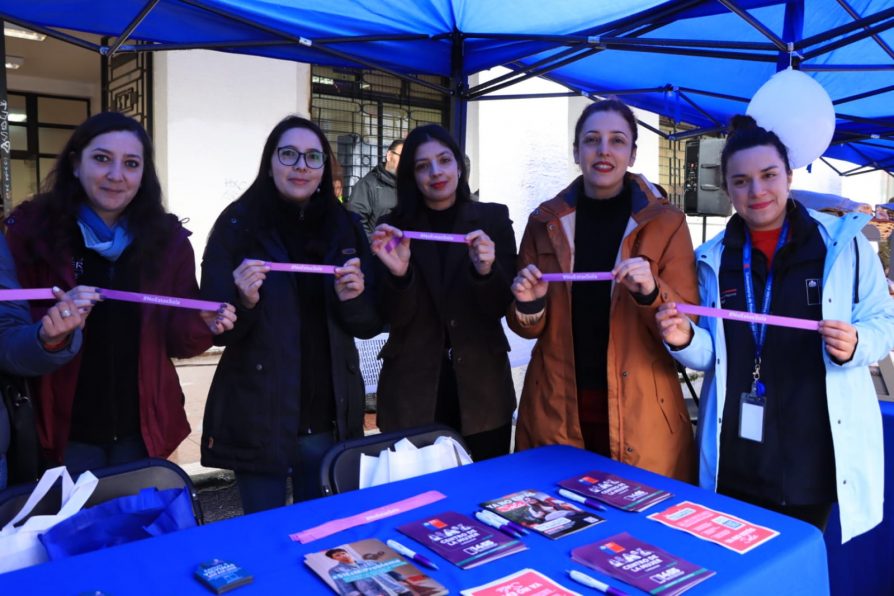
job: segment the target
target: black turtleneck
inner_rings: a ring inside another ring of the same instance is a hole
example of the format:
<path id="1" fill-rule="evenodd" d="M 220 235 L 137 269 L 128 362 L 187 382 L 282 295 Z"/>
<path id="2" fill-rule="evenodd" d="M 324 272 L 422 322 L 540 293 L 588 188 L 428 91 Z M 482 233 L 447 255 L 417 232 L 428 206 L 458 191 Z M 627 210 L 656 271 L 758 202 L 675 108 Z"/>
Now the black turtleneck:
<path id="1" fill-rule="evenodd" d="M 577 387 L 585 389 L 607 389 L 607 352 L 610 322 L 611 284 L 602 282 L 578 283 L 572 285 L 572 326 Z M 609 271 L 614 268 L 620 246 L 631 212 L 631 191 L 626 183 L 617 196 L 606 199 L 594 199 L 586 197 L 581 189 L 576 203 L 574 267 L 574 272 Z"/>
<path id="2" fill-rule="evenodd" d="M 301 375 L 300 434 L 331 431 L 335 417 L 334 392 L 332 382 L 330 343 L 326 311 L 326 301 L 327 281 L 326 276 L 313 274 L 295 274 L 298 291 L 298 306 L 300 317 Z M 276 228 L 292 262 L 315 264 L 323 264 L 328 246 L 327 237 L 328 223 L 327 210 L 322 197 L 316 195 L 304 205 L 278 198 L 275 203 L 274 215 Z"/>

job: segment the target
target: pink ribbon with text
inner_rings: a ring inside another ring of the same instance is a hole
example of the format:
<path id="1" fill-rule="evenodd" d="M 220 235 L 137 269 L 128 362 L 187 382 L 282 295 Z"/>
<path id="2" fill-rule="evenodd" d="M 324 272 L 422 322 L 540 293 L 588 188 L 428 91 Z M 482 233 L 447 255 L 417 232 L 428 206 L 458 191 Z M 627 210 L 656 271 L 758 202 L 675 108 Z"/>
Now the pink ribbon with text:
<path id="1" fill-rule="evenodd" d="M 291 540 L 305 544 L 341 531 L 347 529 L 396 515 L 443 499 L 447 496 L 437 491 L 431 490 L 403 500 L 347 517 L 333 520 L 312 528 L 288 535 Z"/>
<path id="2" fill-rule="evenodd" d="M 294 263 L 265 262 L 264 264 L 272 271 L 289 272 L 327 274 L 334 275 L 337 267 L 329 265 Z"/>
<path id="3" fill-rule="evenodd" d="M 603 281 L 612 281 L 614 277 L 611 272 L 577 272 L 573 273 L 545 273 L 541 275 L 540 280 L 550 282 L 561 282 L 559 281 L 572 282 Z"/>
<path id="4" fill-rule="evenodd" d="M 97 292 L 106 298 L 114 300 L 150 304 L 173 307 L 199 310 L 216 311 L 223 307 L 224 303 L 140 293 L 112 290 L 97 288 Z M 39 288 L 35 289 L 0 289 L 0 301 L 29 300 L 56 300 L 50 288 Z"/>
<path id="5" fill-rule="evenodd" d="M 720 318 L 724 319 L 763 324 L 815 331 L 819 329 L 819 321 L 797 318 L 723 309 L 685 304 L 677 304 L 676 309 L 681 313 Z"/>
<path id="6" fill-rule="evenodd" d="M 453 243 L 466 244 L 466 239 L 464 234 L 456 234 L 429 232 L 407 231 L 402 231 L 403 237 L 411 239 Z M 400 242 L 402 238 L 393 237 L 385 246 L 386 251 L 391 252 Z"/>

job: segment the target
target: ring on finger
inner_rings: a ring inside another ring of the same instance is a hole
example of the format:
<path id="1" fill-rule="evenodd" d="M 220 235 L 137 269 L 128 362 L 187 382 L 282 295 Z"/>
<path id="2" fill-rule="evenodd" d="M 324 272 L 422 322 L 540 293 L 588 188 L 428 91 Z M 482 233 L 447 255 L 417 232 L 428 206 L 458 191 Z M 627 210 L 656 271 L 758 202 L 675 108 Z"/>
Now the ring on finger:
<path id="1" fill-rule="evenodd" d="M 70 310 L 68 309 L 63 309 L 60 313 L 63 319 L 71 316 L 72 314 Z"/>

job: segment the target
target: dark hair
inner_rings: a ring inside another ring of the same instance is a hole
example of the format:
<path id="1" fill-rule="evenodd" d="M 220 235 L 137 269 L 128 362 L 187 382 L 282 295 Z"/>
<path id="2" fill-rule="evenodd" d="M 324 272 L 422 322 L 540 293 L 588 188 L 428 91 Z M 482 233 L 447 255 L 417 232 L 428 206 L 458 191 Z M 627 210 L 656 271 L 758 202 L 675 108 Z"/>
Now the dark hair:
<path id="1" fill-rule="evenodd" d="M 721 154 L 721 175 L 723 188 L 726 189 L 726 174 L 728 161 L 735 152 L 758 146 L 770 146 L 775 147 L 786 168 L 786 173 L 791 174 L 791 168 L 787 148 L 775 133 L 760 127 L 752 117 L 747 115 L 736 115 L 730 120 L 730 131 Z"/>
<path id="2" fill-rule="evenodd" d="M 594 112 L 611 111 L 616 112 L 624 118 L 630 127 L 632 135 L 632 145 L 635 150 L 638 137 L 638 128 L 636 119 L 631 109 L 624 103 L 616 98 L 608 98 L 588 105 L 582 112 L 575 125 L 573 145 L 575 148 L 579 145 L 580 137 L 585 122 Z"/>
<path id="3" fill-rule="evenodd" d="M 333 559 L 333 555 L 338 552 L 343 552 L 347 554 L 349 554 L 345 549 L 336 547 L 328 550 L 325 552 L 325 556 Z"/>
<path id="4" fill-rule="evenodd" d="M 405 141 L 402 139 L 394 139 L 390 144 L 388 148 L 388 152 L 389 151 L 395 152 L 395 150 L 403 145 Z"/>
<path id="5" fill-rule="evenodd" d="M 415 174 L 415 153 L 421 145 L 430 141 L 437 141 L 451 150 L 460 172 L 456 193 L 456 204 L 471 202 L 471 193 L 468 182 L 468 173 L 464 165 L 464 155 L 456 141 L 452 137 L 443 127 L 435 124 L 430 124 L 415 128 L 406 138 L 397 172 L 397 189 L 398 201 L 391 220 L 399 226 L 409 221 L 424 203 L 424 199 L 416 183 Z"/>
<path id="6" fill-rule="evenodd" d="M 81 159 L 83 151 L 96 137 L 108 133 L 125 131 L 134 134 L 139 140 L 143 149 L 143 173 L 139 189 L 121 216 L 127 218 L 128 229 L 133 238 L 132 248 L 135 262 L 150 277 L 156 276 L 161 268 L 159 254 L 167 243 L 171 232 L 170 215 L 164 210 L 161 188 L 155 167 L 153 144 L 143 126 L 133 118 L 117 112 L 103 112 L 90 117 L 76 128 L 58 156 L 52 170 L 45 180 L 40 193 L 33 202 L 43 220 L 39 226 L 37 235 L 27 242 L 32 242 L 43 235 L 61 255 L 74 249 L 79 232 L 76 224 L 80 205 L 88 200 L 83 186 L 74 173 L 76 161 Z"/>

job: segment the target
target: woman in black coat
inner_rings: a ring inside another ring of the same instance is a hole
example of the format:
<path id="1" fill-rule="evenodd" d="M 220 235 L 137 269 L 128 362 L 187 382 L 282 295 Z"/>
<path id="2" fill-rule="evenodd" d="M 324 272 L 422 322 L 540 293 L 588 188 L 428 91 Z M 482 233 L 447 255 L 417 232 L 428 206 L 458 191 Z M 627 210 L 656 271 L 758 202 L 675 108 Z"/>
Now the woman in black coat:
<path id="1" fill-rule="evenodd" d="M 225 347 L 211 387 L 205 411 L 202 445 L 202 465 L 235 469 L 245 512 L 253 512 L 286 504 L 286 479 L 291 476 L 294 501 L 320 496 L 319 467 L 321 456 L 336 441 L 362 436 L 364 387 L 353 337 L 371 338 L 381 330 L 381 323 L 370 295 L 371 259 L 367 239 L 355 215 L 348 213 L 333 194 L 331 148 L 325 136 L 315 123 L 292 115 L 275 126 L 265 144 L 257 177 L 243 195 L 223 211 L 212 229 L 202 263 L 202 294 L 236 304 L 239 324 L 216 340 Z M 270 271 L 269 261 L 336 266 L 335 275 Z"/>
<path id="2" fill-rule="evenodd" d="M 434 124 L 413 129 L 405 141 L 397 175 L 398 205 L 372 236 L 372 249 L 382 264 L 380 308 L 391 329 L 389 339 L 382 351 L 383 366 L 379 379 L 377 401 L 378 425 L 384 432 L 438 422 L 460 431 L 475 461 L 505 454 L 509 452 L 512 414 L 516 404 L 508 357 L 509 346 L 500 321 L 512 299 L 510 285 L 515 269 L 516 245 L 508 210 L 504 205 L 472 202 L 461 150 L 446 130 Z M 402 230 L 458 234 L 465 237 L 465 244 L 433 242 L 404 238 Z"/>

